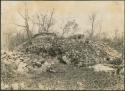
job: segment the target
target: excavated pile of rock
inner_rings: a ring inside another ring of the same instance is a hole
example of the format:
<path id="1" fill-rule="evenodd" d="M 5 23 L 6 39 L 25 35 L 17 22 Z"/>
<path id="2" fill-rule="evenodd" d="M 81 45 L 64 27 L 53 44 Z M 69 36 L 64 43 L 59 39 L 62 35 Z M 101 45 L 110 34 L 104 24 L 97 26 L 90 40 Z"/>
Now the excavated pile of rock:
<path id="1" fill-rule="evenodd" d="M 39 42 L 38 43 L 34 40 L 32 41 L 35 41 L 31 44 L 30 45 L 26 43 L 17 48 L 18 50 L 18 51 L 16 50 L 12 52 L 6 51 L 1 50 L 1 62 L 2 74 L 3 76 L 8 74 L 10 75 L 14 73 L 28 74 L 29 73 L 34 74 L 34 72 L 38 74 L 42 73 L 40 72 L 45 72 L 51 69 L 53 64 L 60 63 L 58 62 L 62 63 L 75 66 L 82 67 L 90 66 L 98 64 L 107 64 L 116 65 L 121 65 L 123 61 L 120 53 L 118 53 L 118 52 L 107 45 L 103 43 L 99 42 L 96 41 L 96 42 L 88 40 L 78 40 L 66 38 L 58 38 L 54 39 L 50 38 L 38 38 Z"/>
<path id="2" fill-rule="evenodd" d="M 43 57 L 44 58 L 48 57 L 46 56 L 57 57 L 59 61 L 67 64 L 71 64 L 79 66 L 86 66 L 93 65 L 99 63 L 109 63 L 113 64 L 116 63 L 121 64 L 122 62 L 121 54 L 112 48 L 105 44 L 104 43 L 90 40 L 80 39 L 63 38 L 53 38 L 49 37 L 51 38 L 37 38 L 37 40 L 36 42 L 34 38 L 32 41 L 33 41 L 31 45 L 26 44 L 22 46 L 23 52 L 25 53 L 29 53 L 38 55 Z"/>

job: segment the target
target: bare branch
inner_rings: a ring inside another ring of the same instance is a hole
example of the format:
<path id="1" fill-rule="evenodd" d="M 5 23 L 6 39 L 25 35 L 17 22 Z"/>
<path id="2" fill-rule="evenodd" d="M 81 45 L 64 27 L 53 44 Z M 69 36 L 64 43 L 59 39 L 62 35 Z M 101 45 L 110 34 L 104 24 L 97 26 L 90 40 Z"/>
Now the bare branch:
<path id="1" fill-rule="evenodd" d="M 18 10 L 18 14 L 25 20 L 25 16 Z"/>

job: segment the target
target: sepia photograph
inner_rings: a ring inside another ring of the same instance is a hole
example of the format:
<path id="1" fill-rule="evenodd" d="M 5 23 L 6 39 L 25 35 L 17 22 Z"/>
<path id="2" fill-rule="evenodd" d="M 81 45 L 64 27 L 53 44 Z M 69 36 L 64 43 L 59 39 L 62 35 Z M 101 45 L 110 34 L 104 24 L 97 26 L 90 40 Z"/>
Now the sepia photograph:
<path id="1" fill-rule="evenodd" d="M 124 1 L 119 1 L 112 1 L 1 1 L 1 90 L 117 90 L 124 90 L 124 74 L 125 76 L 124 67 L 125 67 L 124 62 L 124 6 Z"/>

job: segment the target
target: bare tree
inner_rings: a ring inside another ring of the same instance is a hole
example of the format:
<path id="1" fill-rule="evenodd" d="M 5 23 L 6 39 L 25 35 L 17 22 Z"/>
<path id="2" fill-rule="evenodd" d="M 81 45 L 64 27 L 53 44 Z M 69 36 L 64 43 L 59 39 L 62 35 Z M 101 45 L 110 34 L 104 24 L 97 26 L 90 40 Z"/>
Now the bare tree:
<path id="1" fill-rule="evenodd" d="M 23 31 L 24 30 L 27 32 L 28 40 L 30 44 L 32 43 L 31 38 L 31 36 L 32 38 L 30 29 L 29 24 L 29 19 L 28 10 L 26 6 L 26 3 L 25 6 L 25 15 L 21 14 L 21 12 L 18 12 L 20 15 L 24 20 L 24 25 L 20 25 L 16 24 L 18 26 L 23 27 Z"/>
<path id="2" fill-rule="evenodd" d="M 54 13 L 54 9 L 53 9 L 50 15 L 50 17 L 49 17 L 45 14 L 46 15 L 40 14 L 38 14 L 37 17 L 38 22 L 34 24 L 37 24 L 38 25 L 38 29 L 39 33 L 46 32 L 48 33 L 50 30 L 50 29 L 54 24 L 54 18 L 53 17 Z"/>
<path id="3" fill-rule="evenodd" d="M 51 13 L 50 18 L 48 22 L 46 31 L 48 32 L 48 31 L 52 24 L 52 20 L 54 12 L 54 8 L 53 11 Z"/>
<path id="4" fill-rule="evenodd" d="M 89 16 L 89 18 L 91 23 L 91 27 L 90 38 L 94 38 L 93 37 L 95 30 L 94 30 L 96 18 L 96 14 L 94 12 L 93 14 Z"/>
<path id="5" fill-rule="evenodd" d="M 64 25 L 63 30 L 62 36 L 64 36 L 64 34 L 68 34 L 70 30 L 71 32 L 72 30 L 72 34 L 75 34 L 73 33 L 79 29 L 79 27 L 76 21 L 74 20 L 70 20 L 72 21 L 69 21 Z"/>

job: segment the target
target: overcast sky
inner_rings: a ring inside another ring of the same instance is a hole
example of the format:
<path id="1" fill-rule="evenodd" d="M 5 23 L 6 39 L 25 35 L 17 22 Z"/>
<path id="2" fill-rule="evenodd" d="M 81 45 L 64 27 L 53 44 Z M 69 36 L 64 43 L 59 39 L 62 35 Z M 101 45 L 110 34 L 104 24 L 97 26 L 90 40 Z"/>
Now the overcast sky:
<path id="1" fill-rule="evenodd" d="M 90 24 L 89 17 L 92 13 L 96 13 L 97 15 L 97 22 L 101 22 L 102 24 L 102 32 L 106 32 L 108 35 L 109 36 L 113 35 L 114 31 L 114 30 L 118 29 L 121 35 L 124 30 L 124 2 L 122 1 L 27 1 L 27 5 L 28 9 L 30 15 L 35 14 L 33 13 L 38 12 L 49 13 L 54 7 L 55 11 L 55 16 L 56 20 L 55 31 L 61 32 L 60 26 L 61 28 L 65 23 L 68 20 L 75 19 L 77 23 L 78 23 L 80 28 L 79 33 L 82 33 L 89 29 L 90 29 Z M 13 32 L 13 33 L 17 31 L 17 27 L 13 24 L 15 23 L 22 24 L 22 19 L 19 15 L 17 11 L 24 11 L 24 1 L 1 1 L 2 5 L 1 16 L 1 29 L 2 33 L 5 32 Z M 96 31 L 100 30 L 99 29 L 97 26 Z"/>

